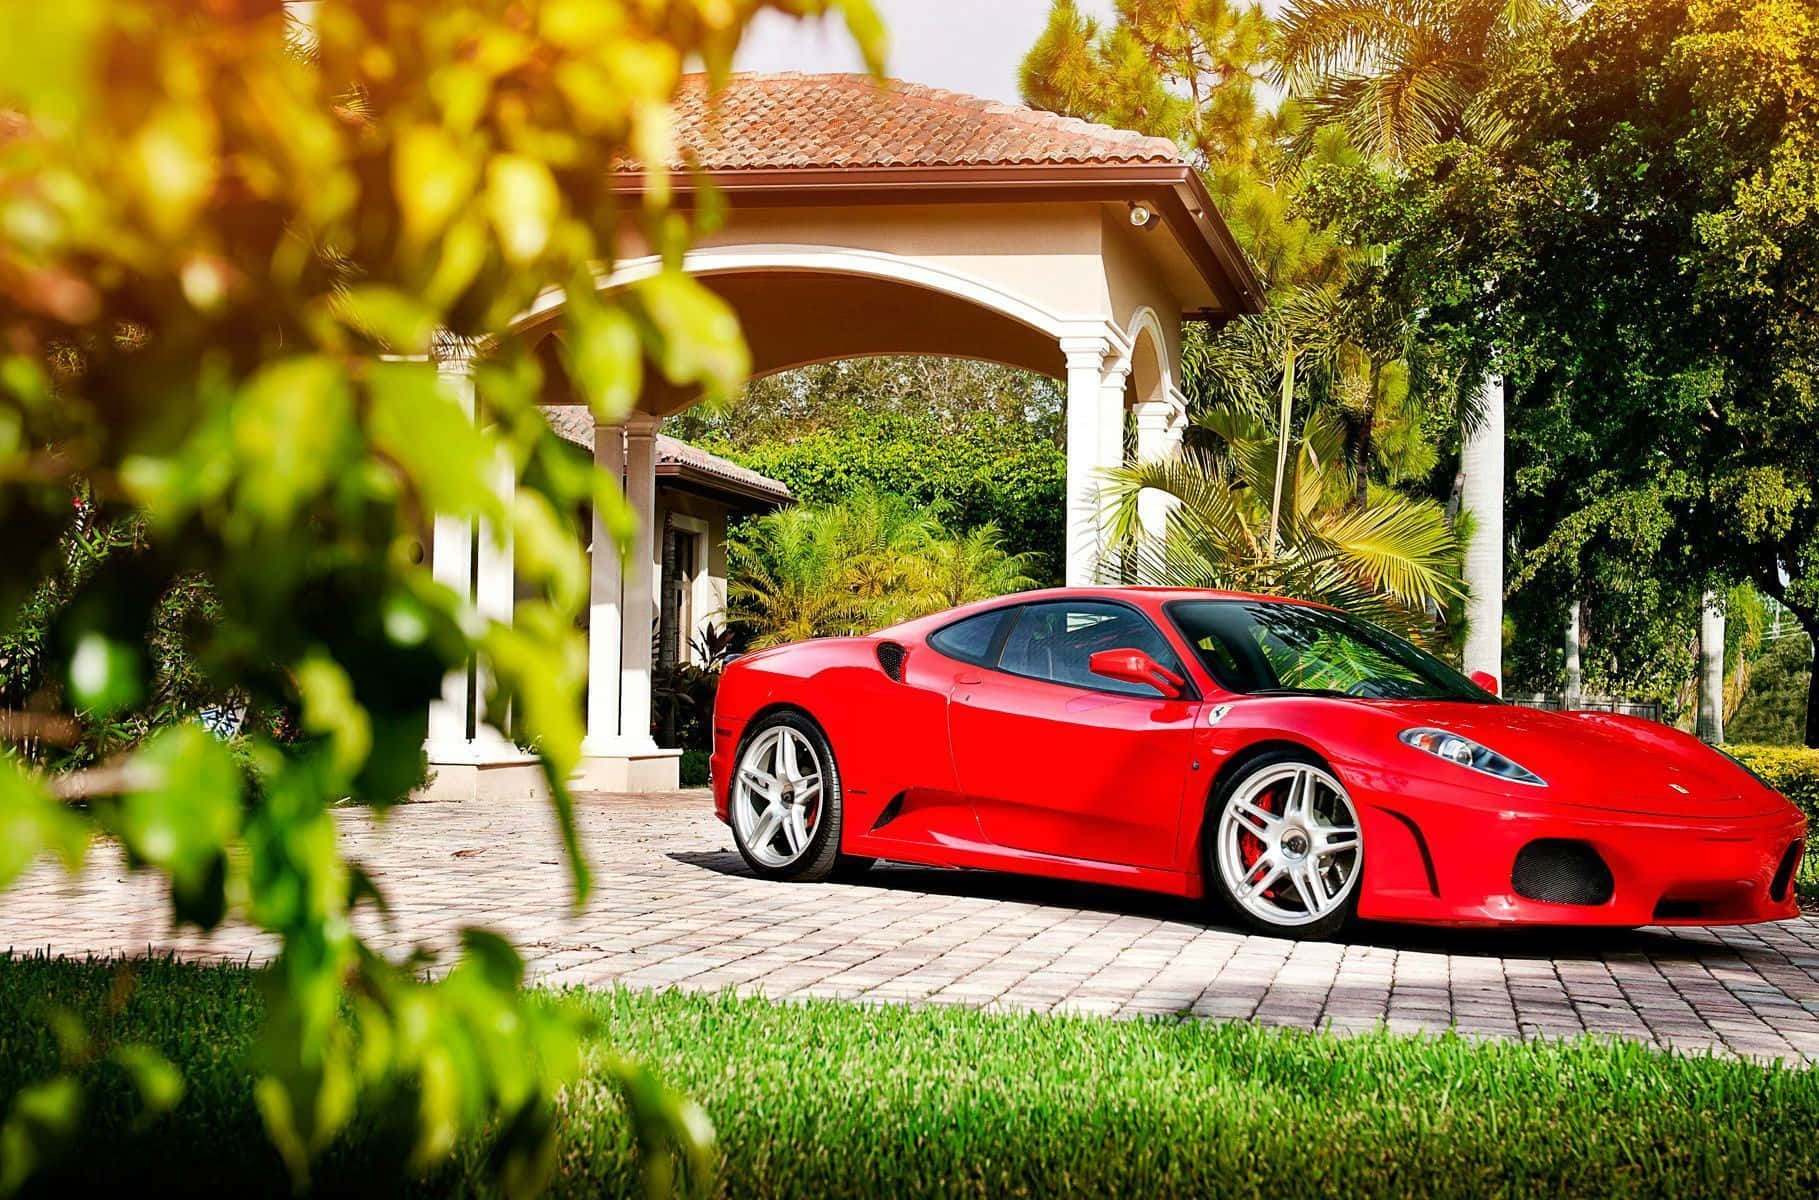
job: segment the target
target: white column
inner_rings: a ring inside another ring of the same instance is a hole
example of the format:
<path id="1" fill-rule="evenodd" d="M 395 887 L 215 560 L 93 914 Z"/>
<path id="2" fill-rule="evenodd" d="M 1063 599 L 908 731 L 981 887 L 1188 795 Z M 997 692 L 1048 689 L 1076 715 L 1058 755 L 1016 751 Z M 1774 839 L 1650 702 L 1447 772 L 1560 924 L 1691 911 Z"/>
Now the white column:
<path id="1" fill-rule="evenodd" d="M 425 748 L 431 762 L 466 762 L 471 756 L 469 745 L 470 691 L 472 663 L 446 673 L 440 699 L 431 702 Z M 431 554 L 432 574 L 436 581 L 453 590 L 463 605 L 474 601 L 474 525 L 470 518 L 438 515 L 434 519 Z M 437 338 L 434 356 L 440 385 L 456 399 L 470 419 L 475 415 L 475 395 L 473 348 L 456 338 Z"/>
<path id="2" fill-rule="evenodd" d="M 1505 453 L 1504 382 L 1500 376 L 1485 375 L 1481 393 L 1482 420 L 1466 436 L 1462 452 L 1463 487 L 1462 508 L 1473 517 L 1474 528 L 1464 561 L 1464 579 L 1470 591 L 1467 609 L 1468 626 L 1463 658 L 1467 673 L 1486 672 L 1501 682 L 1504 529 L 1503 502 Z"/>
<path id="3" fill-rule="evenodd" d="M 1093 582 L 1098 546 L 1098 485 L 1093 475 L 1099 463 L 1099 441 L 1101 436 L 1102 368 L 1108 345 L 1104 337 L 1063 338 L 1060 343 L 1067 365 L 1065 541 L 1065 581 L 1068 586 L 1087 586 Z"/>
<path id="4" fill-rule="evenodd" d="M 608 755 L 615 749 L 619 735 L 622 632 L 621 612 L 622 564 L 620 549 L 598 507 L 592 519 L 588 651 L 587 732 L 583 747 L 584 756 Z M 624 427 L 607 425 L 596 420 L 594 430 L 594 459 L 598 469 L 623 487 L 626 466 Z"/>
<path id="5" fill-rule="evenodd" d="M 1185 429 L 1184 415 L 1170 398 L 1140 401 L 1135 408 L 1137 427 L 1137 459 L 1142 462 L 1164 461 L 1172 457 L 1178 449 Z M 1139 497 L 1139 520 L 1146 535 L 1153 539 L 1160 539 L 1165 531 L 1167 515 L 1173 505 L 1173 497 L 1150 488 Z"/>
<path id="6" fill-rule="evenodd" d="M 655 441 L 657 420 L 636 413 L 626 422 L 626 497 L 638 524 L 624 563 L 621 652 L 620 741 L 627 751 L 655 748 L 650 732 L 652 709 L 652 647 L 655 606 L 654 534 L 655 518 Z"/>
<path id="7" fill-rule="evenodd" d="M 1700 634 L 1700 678 L 1696 724 L 1696 732 L 1700 739 L 1712 745 L 1721 745 L 1724 741 L 1724 672 L 1726 624 L 1722 595 L 1709 590 L 1702 595 Z"/>
<path id="8" fill-rule="evenodd" d="M 497 528 L 487 521 L 478 522 L 474 596 L 476 610 L 484 619 L 509 626 L 513 619 L 516 582 L 510 513 L 515 501 L 515 470 L 508 450 L 502 443 L 491 471 L 490 485 L 507 515 L 507 523 Z M 509 720 L 504 714 L 499 717 L 507 728 L 497 728 L 483 721 L 485 699 L 492 686 L 492 674 L 484 658 L 475 663 L 476 743 L 489 753 L 498 754 L 516 751 L 509 738 Z"/>

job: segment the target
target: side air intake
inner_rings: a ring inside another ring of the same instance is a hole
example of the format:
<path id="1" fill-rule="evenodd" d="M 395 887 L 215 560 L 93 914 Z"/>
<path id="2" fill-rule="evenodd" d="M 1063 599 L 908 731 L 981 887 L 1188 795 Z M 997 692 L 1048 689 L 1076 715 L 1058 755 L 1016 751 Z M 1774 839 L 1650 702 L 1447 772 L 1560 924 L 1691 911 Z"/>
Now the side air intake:
<path id="1" fill-rule="evenodd" d="M 1771 899 L 1778 903 L 1786 900 L 1790 886 L 1800 863 L 1804 843 L 1797 839 L 1787 849 L 1771 881 L 1770 892 Z"/>
<path id="2" fill-rule="evenodd" d="M 885 641 L 877 646 L 876 653 L 880 666 L 891 679 L 898 682 L 902 681 L 903 670 L 908 651 L 905 647 L 895 642 Z"/>

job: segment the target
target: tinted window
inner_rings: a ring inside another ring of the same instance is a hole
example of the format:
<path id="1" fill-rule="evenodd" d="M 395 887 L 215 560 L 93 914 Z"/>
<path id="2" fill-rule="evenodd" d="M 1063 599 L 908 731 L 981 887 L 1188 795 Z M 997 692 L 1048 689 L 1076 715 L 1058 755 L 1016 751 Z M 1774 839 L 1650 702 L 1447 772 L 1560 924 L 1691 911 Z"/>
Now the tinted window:
<path id="1" fill-rule="evenodd" d="M 1376 626 L 1347 614 L 1311 606 L 1248 601 L 1209 600 L 1172 603 L 1165 611 L 1223 688 L 1240 693 L 1326 694 L 1385 699 L 1434 699 L 1495 702 L 1493 697 L 1428 653 Z"/>
<path id="2" fill-rule="evenodd" d="M 1033 604 L 1023 608 L 1004 645 L 998 665 L 1003 671 L 1088 689 L 1138 696 L 1161 697 L 1160 691 L 1148 685 L 1111 680 L 1091 673 L 1088 662 L 1095 652 L 1111 649 L 1139 649 L 1163 666 L 1180 673 L 1179 660 L 1154 626 L 1137 611 L 1117 604 L 1085 601 Z"/>
<path id="3" fill-rule="evenodd" d="M 941 653 L 964 662 L 983 664 L 988 662 L 998 632 L 1013 610 L 1007 608 L 992 611 L 965 619 L 941 628 L 929 637 L 929 645 Z"/>

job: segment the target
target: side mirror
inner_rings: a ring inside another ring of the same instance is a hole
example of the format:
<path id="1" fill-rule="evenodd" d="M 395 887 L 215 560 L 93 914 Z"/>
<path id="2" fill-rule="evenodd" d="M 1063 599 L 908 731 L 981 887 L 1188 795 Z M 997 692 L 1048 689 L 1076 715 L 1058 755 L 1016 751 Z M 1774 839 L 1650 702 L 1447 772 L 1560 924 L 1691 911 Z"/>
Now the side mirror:
<path id="1" fill-rule="evenodd" d="M 1476 671 L 1469 676 L 1471 682 L 1494 696 L 1500 696 L 1500 685 L 1498 679 L 1493 675 L 1484 671 Z"/>
<path id="2" fill-rule="evenodd" d="M 1096 652 L 1089 657 L 1089 669 L 1093 674 L 1118 681 L 1149 686 L 1159 690 L 1165 698 L 1176 699 L 1182 695 L 1187 684 L 1184 678 L 1162 666 L 1141 650 L 1130 648 L 1118 648 Z"/>

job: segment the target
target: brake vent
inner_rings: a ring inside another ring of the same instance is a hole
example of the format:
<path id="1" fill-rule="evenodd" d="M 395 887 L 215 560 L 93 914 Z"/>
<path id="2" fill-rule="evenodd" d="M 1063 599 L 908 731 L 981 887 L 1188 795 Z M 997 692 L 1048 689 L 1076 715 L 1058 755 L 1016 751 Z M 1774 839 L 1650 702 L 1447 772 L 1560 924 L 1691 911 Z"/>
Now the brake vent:
<path id="1" fill-rule="evenodd" d="M 877 646 L 876 653 L 880 666 L 892 680 L 902 682 L 904 664 L 908 653 L 905 647 L 895 642 L 885 641 Z"/>
<path id="2" fill-rule="evenodd" d="M 1547 903 L 1581 905 L 1603 905 L 1611 899 L 1614 891 L 1614 879 L 1608 867 L 1594 848 L 1584 842 L 1564 839 L 1538 839 L 1523 847 L 1516 856 L 1511 881 L 1514 891 L 1524 898 Z"/>

